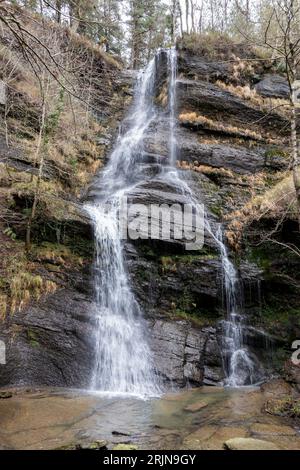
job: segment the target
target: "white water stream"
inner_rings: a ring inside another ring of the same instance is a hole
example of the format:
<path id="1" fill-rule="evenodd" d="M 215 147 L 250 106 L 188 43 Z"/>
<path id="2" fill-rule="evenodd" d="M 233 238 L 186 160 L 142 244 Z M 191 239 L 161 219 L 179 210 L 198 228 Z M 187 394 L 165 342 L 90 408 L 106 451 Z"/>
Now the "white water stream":
<path id="1" fill-rule="evenodd" d="M 138 160 L 143 153 L 143 141 L 145 133 L 156 117 L 154 101 L 155 89 L 155 57 L 138 78 L 131 114 L 126 120 L 127 131 L 118 137 L 116 145 L 108 163 L 99 180 L 100 195 L 94 203 L 85 207 L 94 221 L 96 254 L 94 283 L 96 294 L 95 362 L 91 382 L 91 389 L 103 392 L 132 394 L 144 397 L 159 394 L 160 390 L 148 341 L 142 313 L 130 285 L 130 280 L 124 261 L 124 247 L 119 235 L 119 213 L 122 197 L 134 186 L 147 178 Z M 238 282 L 236 270 L 228 257 L 226 248 L 223 242 L 221 229 L 214 235 L 206 216 L 205 227 L 220 249 L 227 303 L 227 318 L 224 322 L 224 346 L 226 350 L 225 366 L 227 377 L 226 383 L 231 386 L 239 386 L 254 382 L 253 368 L 254 364 L 243 344 L 242 318 L 239 312 L 237 288 Z M 188 185 L 180 176 L 176 168 L 176 71 L 177 65 L 176 50 L 173 48 L 166 51 L 168 58 L 169 87 L 168 91 L 169 111 L 169 162 L 161 168 L 161 178 L 175 187 L 177 191 L 189 197 L 191 203 L 197 203 Z"/>
<path id="2" fill-rule="evenodd" d="M 95 361 L 91 383 L 91 388 L 102 392 L 125 393 L 143 396 L 156 395 L 160 392 L 151 354 L 147 341 L 142 312 L 131 289 L 129 276 L 124 263 L 123 243 L 119 235 L 119 224 L 118 211 L 120 207 L 122 198 L 133 184 L 134 178 L 139 178 L 134 173 L 135 158 L 142 150 L 144 132 L 149 126 L 155 115 L 153 103 L 153 92 L 155 73 L 155 63 L 154 58 L 139 76 L 136 86 L 134 104 L 131 110 L 131 115 L 127 132 L 119 136 L 114 150 L 99 182 L 102 190 L 101 197 L 92 205 L 87 205 L 86 208 L 94 222 L 95 232 L 96 256 L 94 281 L 96 294 L 97 320 L 95 339 L 96 348 Z"/>

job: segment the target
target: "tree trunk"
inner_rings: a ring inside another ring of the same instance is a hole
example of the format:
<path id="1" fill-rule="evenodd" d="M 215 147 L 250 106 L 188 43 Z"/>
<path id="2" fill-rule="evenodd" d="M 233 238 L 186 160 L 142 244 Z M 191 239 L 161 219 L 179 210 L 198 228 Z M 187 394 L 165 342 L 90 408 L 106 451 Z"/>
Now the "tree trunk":
<path id="1" fill-rule="evenodd" d="M 297 133 L 296 125 L 297 121 L 297 115 L 296 106 L 293 100 L 292 106 L 291 127 L 291 134 L 292 156 L 292 166 L 293 180 L 296 194 L 297 204 L 298 225 L 300 231 L 300 184 L 299 161 L 298 156 Z"/>
<path id="2" fill-rule="evenodd" d="M 62 0 L 56 0 L 56 22 L 60 24 L 61 22 L 61 14 L 62 4 Z"/>
<path id="3" fill-rule="evenodd" d="M 211 28 L 214 32 L 214 4 L 213 0 L 210 0 L 210 4 L 211 18 Z"/>
<path id="4" fill-rule="evenodd" d="M 291 73 L 289 74 L 287 67 L 287 74 L 288 82 L 290 87 L 291 113 L 291 134 L 292 156 L 292 168 L 293 180 L 296 196 L 297 205 L 297 209 L 298 227 L 300 232 L 300 185 L 299 162 L 299 154 L 298 156 L 299 148 L 297 142 L 297 89 L 296 85 L 297 71 L 297 63 L 295 50 L 289 30 L 289 47 L 291 59 Z"/>
<path id="5" fill-rule="evenodd" d="M 171 33 L 172 43 L 175 44 L 176 36 L 176 22 L 177 10 L 176 6 L 177 0 L 172 0 L 171 19 Z"/>
<path id="6" fill-rule="evenodd" d="M 183 22 L 182 9 L 180 4 L 180 0 L 178 0 L 177 3 L 179 13 L 180 21 L 180 26 L 181 38 L 183 35 Z"/>
<path id="7" fill-rule="evenodd" d="M 193 0 L 190 0 L 191 4 L 191 30 L 194 34 L 195 32 L 195 23 L 194 8 L 194 4 Z"/>
<path id="8" fill-rule="evenodd" d="M 30 251 L 31 243 L 31 233 L 32 223 L 35 217 L 39 198 L 39 190 L 43 172 L 44 160 L 44 155 L 41 151 L 42 143 L 42 138 L 44 131 L 45 126 L 46 108 L 46 101 L 44 95 L 42 106 L 42 112 L 40 130 L 38 140 L 36 154 L 36 159 L 40 153 L 39 169 L 37 179 L 34 196 L 33 202 L 29 218 L 28 219 L 26 228 L 25 249 L 27 252 Z"/>
<path id="9" fill-rule="evenodd" d="M 199 12 L 199 14 L 198 29 L 199 33 L 202 33 L 203 27 L 203 2 L 202 0 Z"/>
<path id="10" fill-rule="evenodd" d="M 228 0 L 224 0 L 224 10 L 223 27 L 223 31 L 226 31 L 227 27 L 228 19 Z"/>
<path id="11" fill-rule="evenodd" d="M 186 0 L 185 4 L 186 6 L 186 31 L 188 35 L 189 33 L 189 0 Z"/>

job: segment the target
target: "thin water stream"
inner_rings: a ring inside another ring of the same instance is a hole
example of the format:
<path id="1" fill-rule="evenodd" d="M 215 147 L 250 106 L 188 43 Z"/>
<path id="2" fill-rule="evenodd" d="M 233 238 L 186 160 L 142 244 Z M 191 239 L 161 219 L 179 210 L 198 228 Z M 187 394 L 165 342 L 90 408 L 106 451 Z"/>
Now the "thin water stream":
<path id="1" fill-rule="evenodd" d="M 140 396 L 149 396 L 158 394 L 160 390 L 158 385 L 150 350 L 147 341 L 142 312 L 131 288 L 129 276 L 124 261 L 123 245 L 119 231 L 119 212 L 123 198 L 130 187 L 142 178 L 135 160 L 143 151 L 143 135 L 155 116 L 155 112 L 153 103 L 155 70 L 155 60 L 153 59 L 138 79 L 135 93 L 135 97 L 127 132 L 119 136 L 114 150 L 99 182 L 100 188 L 100 194 L 94 204 L 85 206 L 94 222 L 96 254 L 94 282 L 96 291 L 97 321 L 95 336 L 96 351 L 91 384 L 91 389 L 114 393 L 128 393 Z"/>

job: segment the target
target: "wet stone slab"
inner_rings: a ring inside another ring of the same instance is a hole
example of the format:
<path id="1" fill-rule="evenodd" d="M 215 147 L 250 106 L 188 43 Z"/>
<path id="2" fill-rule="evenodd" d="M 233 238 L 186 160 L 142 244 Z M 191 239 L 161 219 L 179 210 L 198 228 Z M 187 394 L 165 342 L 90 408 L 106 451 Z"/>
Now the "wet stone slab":
<path id="1" fill-rule="evenodd" d="M 142 449 L 191 449 L 208 450 L 230 448 L 230 441 L 241 447 L 259 445 L 261 449 L 264 441 L 266 448 L 293 449 L 300 449 L 300 435 L 293 422 L 278 416 L 272 416 L 262 411 L 266 396 L 259 388 L 227 389 L 220 387 L 203 387 L 199 388 L 170 393 L 155 399 L 143 400 L 133 396 L 90 393 L 76 390 L 48 389 L 34 391 L 18 390 L 11 391 L 0 403 L 1 426 L 0 431 L 0 449 L 58 449 L 90 448 L 99 449 L 106 447 L 111 449 L 117 446 L 132 446 Z"/>

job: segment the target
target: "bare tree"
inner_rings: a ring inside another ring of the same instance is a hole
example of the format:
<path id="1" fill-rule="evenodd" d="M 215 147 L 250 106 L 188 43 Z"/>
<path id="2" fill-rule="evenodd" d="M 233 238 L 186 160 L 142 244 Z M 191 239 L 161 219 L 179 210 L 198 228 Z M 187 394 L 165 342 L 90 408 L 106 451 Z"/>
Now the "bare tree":
<path id="1" fill-rule="evenodd" d="M 195 4 L 193 0 L 190 0 L 191 12 L 191 30 L 194 34 L 196 32 L 195 25 Z"/>
<path id="2" fill-rule="evenodd" d="M 182 37 L 183 35 L 183 14 L 180 2 L 180 0 L 177 0 L 177 5 L 179 14 L 180 24 L 180 31 Z"/>
<path id="3" fill-rule="evenodd" d="M 62 0 L 56 0 L 55 3 L 56 13 L 55 11 L 56 15 L 56 19 L 57 23 L 61 23 L 62 11 Z"/>
<path id="4" fill-rule="evenodd" d="M 177 14 L 177 0 L 172 0 L 171 4 L 170 5 L 171 26 L 171 37 L 173 45 L 175 43 L 176 35 Z"/>
<path id="5" fill-rule="evenodd" d="M 203 9 L 204 3 L 203 5 L 203 0 L 201 0 L 200 4 L 197 9 L 198 9 L 199 13 L 198 25 L 198 29 L 199 33 L 202 33 L 203 29 Z"/>
<path id="6" fill-rule="evenodd" d="M 186 0 L 185 3 L 185 8 L 186 24 L 186 31 L 188 35 L 189 33 L 189 0 Z"/>
<path id="7" fill-rule="evenodd" d="M 25 245 L 26 251 L 29 251 L 31 246 L 31 232 L 33 220 L 35 219 L 40 193 L 40 187 L 42 179 L 45 160 L 45 156 L 43 146 L 43 138 L 45 130 L 46 116 L 46 104 L 48 96 L 49 87 L 50 81 L 49 74 L 46 79 L 45 71 L 41 80 L 40 79 L 41 101 L 41 113 L 40 126 L 37 143 L 35 155 L 35 162 L 38 162 L 38 173 L 35 186 L 33 201 L 31 209 L 30 214 L 27 221 L 26 230 Z"/>
<path id="8" fill-rule="evenodd" d="M 210 22 L 211 20 L 210 26 L 213 31 L 215 28 L 215 4 L 214 0 L 210 0 Z"/>
<path id="9" fill-rule="evenodd" d="M 291 166 L 292 166 L 293 179 L 297 201 L 298 223 L 300 229 L 300 185 L 299 162 L 299 146 L 297 128 L 297 120 L 299 108 L 299 99 L 297 95 L 300 91 L 297 79 L 299 77 L 300 53 L 300 28 L 299 24 L 300 8 L 299 0 L 279 0 L 274 3 L 265 31 L 264 43 L 272 50 L 276 52 L 277 57 L 283 59 L 285 66 L 285 72 L 289 87 L 290 92 L 289 97 L 291 112 L 291 136 L 292 158 Z M 274 19 L 278 27 L 278 37 L 273 38 L 269 33 L 272 20 Z"/>

